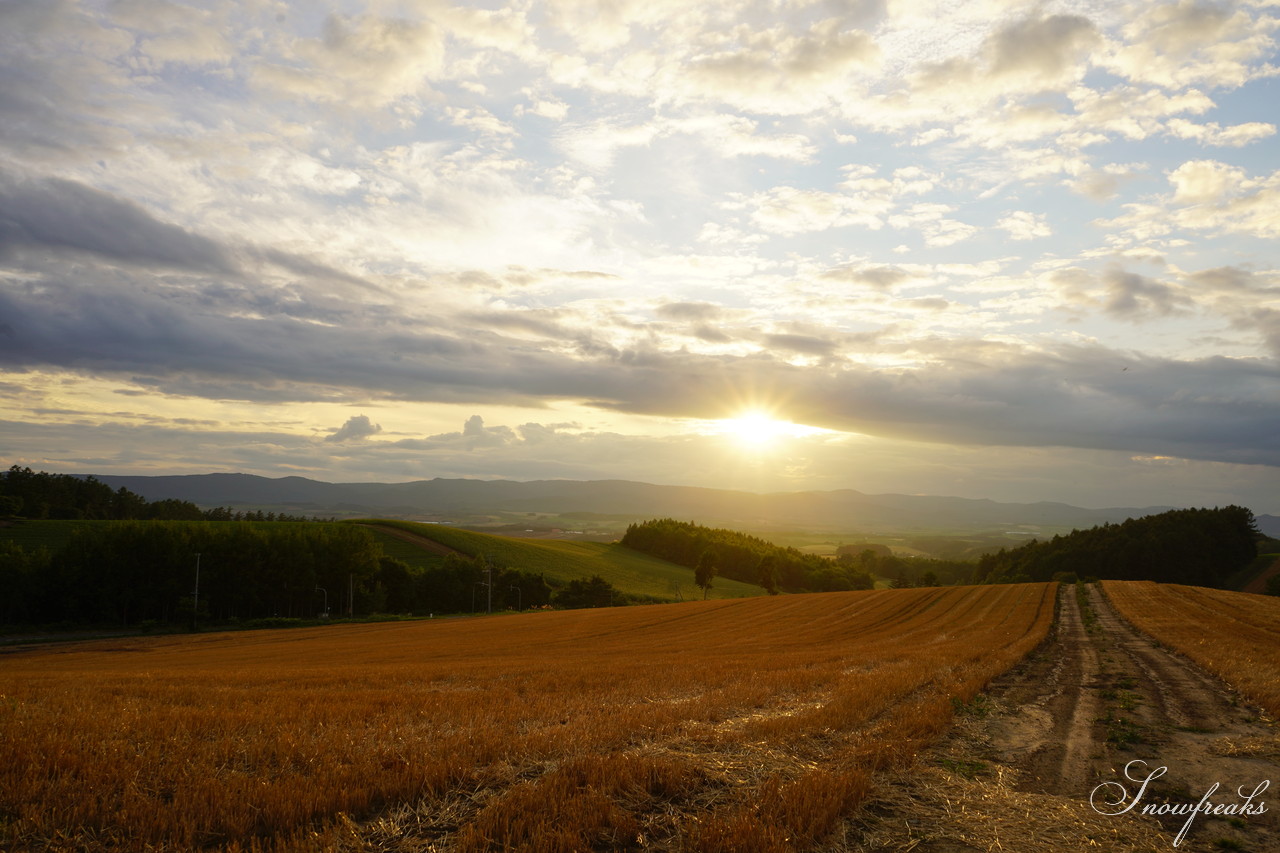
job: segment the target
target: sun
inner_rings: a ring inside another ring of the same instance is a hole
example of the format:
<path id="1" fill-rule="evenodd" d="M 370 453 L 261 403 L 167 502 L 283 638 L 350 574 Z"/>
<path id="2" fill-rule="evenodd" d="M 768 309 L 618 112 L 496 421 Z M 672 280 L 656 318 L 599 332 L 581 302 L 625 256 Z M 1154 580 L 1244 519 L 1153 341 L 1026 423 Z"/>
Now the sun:
<path id="1" fill-rule="evenodd" d="M 730 419 L 726 419 L 719 422 L 723 433 L 746 445 L 757 447 L 769 444 L 784 435 L 788 434 L 788 428 L 794 425 L 773 418 L 763 411 L 751 411 Z"/>
<path id="2" fill-rule="evenodd" d="M 804 438 L 829 432 L 824 429 L 795 423 L 776 417 L 766 409 L 751 409 L 743 412 L 732 418 L 713 421 L 713 433 L 728 438 L 740 446 L 755 451 L 765 451 L 777 446 L 787 439 Z"/>

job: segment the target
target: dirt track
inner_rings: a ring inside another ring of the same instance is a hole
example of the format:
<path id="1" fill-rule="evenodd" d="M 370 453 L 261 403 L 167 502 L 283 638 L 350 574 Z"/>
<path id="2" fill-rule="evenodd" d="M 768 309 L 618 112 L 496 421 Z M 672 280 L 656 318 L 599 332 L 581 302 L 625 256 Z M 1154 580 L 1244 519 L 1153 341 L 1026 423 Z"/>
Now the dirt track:
<path id="1" fill-rule="evenodd" d="M 430 553 L 442 556 L 453 554 L 467 556 L 461 552 L 433 540 L 427 537 L 418 535 L 396 527 L 373 524 L 363 524 L 362 526 L 370 528 L 415 545 Z"/>
<path id="2" fill-rule="evenodd" d="M 1280 851 L 1280 730 L 1217 680 L 1130 627 L 1114 612 L 1097 586 L 1090 586 L 1082 608 L 1073 587 L 1064 586 L 1059 597 L 1059 616 L 1049 642 L 961 712 L 954 734 L 918 766 L 882 788 L 860 825 L 862 840 L 843 849 L 956 853 L 995 849 L 1014 850 L 1215 851 L 1219 850 Z M 1137 816 L 1143 805 L 1191 807 L 1218 783 L 1208 802 L 1235 806 L 1234 814 L 1196 816 L 1184 838 L 1178 839 L 1188 815 Z M 1121 790 L 1135 795 L 1145 777 L 1163 767 L 1167 771 L 1151 780 L 1137 807 L 1126 814 L 1114 814 L 1124 806 L 1107 805 Z M 1266 813 L 1242 814 L 1244 803 L 1265 804 Z M 1271 783 L 1250 802 L 1244 798 L 1264 782 Z"/>

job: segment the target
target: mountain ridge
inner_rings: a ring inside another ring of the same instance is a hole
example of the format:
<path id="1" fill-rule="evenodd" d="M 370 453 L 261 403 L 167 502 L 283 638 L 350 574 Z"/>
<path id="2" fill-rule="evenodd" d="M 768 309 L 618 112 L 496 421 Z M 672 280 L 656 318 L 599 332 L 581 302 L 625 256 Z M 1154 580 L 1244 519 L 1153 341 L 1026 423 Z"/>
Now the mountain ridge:
<path id="1" fill-rule="evenodd" d="M 149 500 L 180 499 L 205 507 L 255 508 L 326 515 L 377 514 L 424 517 L 499 515 L 526 516 L 574 513 L 637 518 L 669 517 L 752 526 L 827 528 L 873 531 L 941 529 L 1047 528 L 1067 530 L 1164 512 L 1169 506 L 1084 508 L 1050 500 L 1030 503 L 1000 502 L 985 498 L 898 494 L 867 494 L 853 489 L 759 493 L 695 486 L 672 486 L 624 480 L 484 480 L 437 478 L 399 483 L 331 483 L 298 476 L 272 478 L 238 472 L 177 475 L 93 475 L 111 488 L 126 488 Z"/>

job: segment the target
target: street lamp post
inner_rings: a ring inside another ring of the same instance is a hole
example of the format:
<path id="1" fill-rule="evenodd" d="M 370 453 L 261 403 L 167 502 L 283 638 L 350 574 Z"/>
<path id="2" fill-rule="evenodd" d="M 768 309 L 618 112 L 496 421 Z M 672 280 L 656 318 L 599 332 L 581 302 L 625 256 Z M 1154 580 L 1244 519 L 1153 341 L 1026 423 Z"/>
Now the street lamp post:
<path id="1" fill-rule="evenodd" d="M 522 592 L 520 588 L 516 586 L 510 586 L 509 588 L 516 591 L 518 596 L 518 610 L 522 612 Z"/>
<path id="2" fill-rule="evenodd" d="M 327 590 L 318 586 L 314 589 L 323 593 L 324 610 L 323 611 L 322 618 L 327 619 L 329 615 L 329 611 L 327 603 Z"/>

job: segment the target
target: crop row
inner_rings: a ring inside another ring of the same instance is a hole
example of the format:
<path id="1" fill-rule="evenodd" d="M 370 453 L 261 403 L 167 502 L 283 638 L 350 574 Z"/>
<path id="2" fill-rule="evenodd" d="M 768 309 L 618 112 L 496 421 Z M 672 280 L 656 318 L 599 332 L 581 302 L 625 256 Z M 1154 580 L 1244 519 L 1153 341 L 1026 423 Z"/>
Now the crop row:
<path id="1" fill-rule="evenodd" d="M 1230 684 L 1274 717 L 1280 718 L 1280 598 L 1207 588 L 1142 581 L 1103 581 L 1103 589 L 1114 606 L 1127 620 L 1163 644 L 1180 652 Z"/>
<path id="2" fill-rule="evenodd" d="M 13 849 L 359 849 L 405 847 L 436 840 L 456 850 L 688 849 L 804 850 L 832 832 L 865 796 L 878 770 L 908 762 L 948 725 L 954 703 L 965 702 L 1042 640 L 1053 617 L 1053 585 L 1035 585 L 874 591 L 268 632 L 120 640 L 7 655 L 0 662 L 0 842 Z"/>

